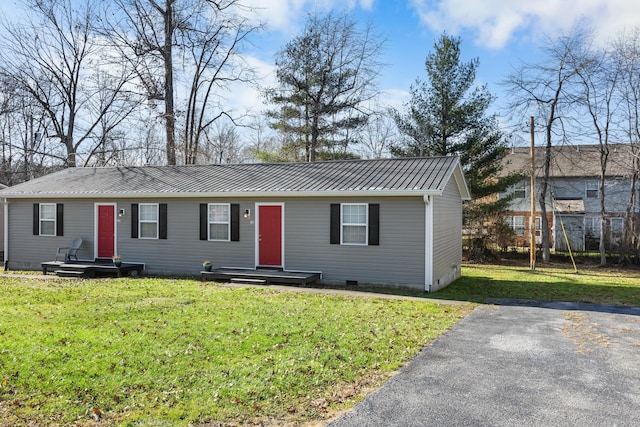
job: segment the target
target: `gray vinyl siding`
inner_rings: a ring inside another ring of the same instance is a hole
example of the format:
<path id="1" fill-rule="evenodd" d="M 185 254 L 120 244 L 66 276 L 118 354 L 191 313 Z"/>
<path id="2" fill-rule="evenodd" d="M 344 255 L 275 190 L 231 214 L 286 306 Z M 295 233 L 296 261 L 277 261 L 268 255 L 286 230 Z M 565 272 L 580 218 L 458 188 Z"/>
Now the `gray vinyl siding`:
<path id="1" fill-rule="evenodd" d="M 287 200 L 285 206 L 285 225 L 286 229 L 285 252 L 286 268 L 292 270 L 303 270 L 322 271 L 323 279 L 326 283 L 345 284 L 345 281 L 357 281 L 359 285 L 366 284 L 387 285 L 424 290 L 424 203 L 421 197 L 409 198 L 317 198 Z M 367 246 L 330 244 L 329 234 L 330 226 L 330 207 L 331 203 L 380 203 L 380 241 L 378 246 Z"/>
<path id="2" fill-rule="evenodd" d="M 93 212 L 94 208 L 93 203 L 89 203 L 83 200 L 47 200 L 46 203 L 62 203 L 64 207 L 64 236 L 43 236 L 33 235 L 33 204 L 41 202 L 37 200 L 11 200 L 9 206 L 9 254 L 10 268 L 19 269 L 38 269 L 42 261 L 50 261 L 54 259 L 57 247 L 68 247 L 74 238 L 81 237 L 83 241 L 78 254 L 79 259 L 93 259 L 93 230 L 94 216 Z"/>
<path id="3" fill-rule="evenodd" d="M 94 235 L 95 211 L 95 203 L 117 203 L 116 210 L 125 208 L 125 217 L 117 220 L 116 229 L 116 251 L 126 261 L 145 263 L 145 272 L 151 274 L 164 274 L 187 275 L 196 274 L 201 270 L 202 260 L 210 260 L 217 266 L 254 267 L 254 226 L 249 219 L 240 218 L 240 241 L 236 242 L 203 241 L 199 240 L 199 203 L 240 203 L 241 212 L 249 207 L 253 212 L 253 203 L 228 199 L 138 199 L 134 200 L 46 200 L 51 202 L 64 204 L 64 236 L 34 236 L 32 232 L 32 207 L 36 200 L 15 200 L 10 203 L 10 223 L 9 242 L 10 268 L 40 269 L 40 262 L 54 260 L 57 247 L 68 246 L 75 237 L 80 237 L 84 240 L 77 257 L 86 260 L 93 260 L 95 247 Z M 131 239 L 131 203 L 168 203 L 167 219 L 168 239 Z"/>
<path id="4" fill-rule="evenodd" d="M 551 178 L 549 189 L 557 199 L 581 199 L 584 204 L 584 211 L 576 214 L 567 214 L 561 215 L 553 211 L 552 196 L 548 195 L 546 205 L 547 212 L 554 214 L 554 222 L 552 226 L 552 246 L 559 250 L 567 250 L 567 245 L 561 227 L 560 220 L 562 216 L 563 221 L 572 249 L 576 251 L 581 251 L 585 249 L 585 234 L 587 230 L 586 224 L 601 217 L 600 208 L 600 193 L 595 197 L 587 197 L 586 188 L 589 180 L 599 187 L 599 176 L 592 177 L 557 177 Z M 621 217 L 625 215 L 628 201 L 631 182 L 629 178 L 615 177 L 607 177 L 605 181 L 605 209 L 607 217 Z M 525 197 L 511 200 L 508 211 L 520 213 L 530 211 L 530 186 L 529 181 L 524 181 Z M 633 212 L 640 213 L 640 197 L 636 197 L 636 204 Z M 536 200 L 541 187 L 539 180 L 536 184 Z M 536 207 L 539 216 L 539 202 L 536 201 Z"/>
<path id="5" fill-rule="evenodd" d="M 57 246 L 68 246 L 75 237 L 83 237 L 83 243 L 79 253 L 79 259 L 94 260 L 94 245 L 95 203 L 116 203 L 116 210 L 125 209 L 125 216 L 117 220 L 116 252 L 126 261 L 145 263 L 145 273 L 164 275 L 198 275 L 203 259 L 211 260 L 215 266 L 254 268 L 256 260 L 256 203 L 282 203 L 284 207 L 284 268 L 288 270 L 321 271 L 324 283 L 343 284 L 347 281 L 357 281 L 359 285 L 367 284 L 408 288 L 423 291 L 425 282 L 425 204 L 422 197 L 392 197 L 306 198 L 229 199 L 220 198 L 204 199 L 177 198 L 167 199 L 129 199 L 109 200 L 47 199 L 47 203 L 64 203 L 64 237 L 32 236 L 32 206 L 37 200 L 12 200 L 10 206 L 9 260 L 11 268 L 40 269 L 40 262 L 53 260 Z M 450 280 L 451 264 L 459 265 L 461 257 L 460 231 L 461 223 L 461 200 L 454 180 L 450 180 L 444 195 L 433 199 L 435 227 L 434 240 L 434 282 Z M 330 244 L 330 207 L 332 203 L 379 203 L 379 245 L 374 246 Z M 238 242 L 200 241 L 199 236 L 199 207 L 201 203 L 239 203 L 241 214 L 246 208 L 251 210 L 251 218 L 240 217 L 240 238 Z M 131 203 L 167 203 L 167 239 L 131 239 Z"/>
<path id="6" fill-rule="evenodd" d="M 239 203 L 241 212 L 249 208 L 253 213 L 253 204 L 244 200 L 213 198 L 210 199 L 151 199 L 129 200 L 118 204 L 124 203 L 127 211 L 127 217 L 118 223 L 118 253 L 126 260 L 145 262 L 145 272 L 152 274 L 164 274 L 184 275 L 199 274 L 204 260 L 210 260 L 215 267 L 225 266 L 254 268 L 254 227 L 250 219 L 240 218 L 240 241 L 208 241 L 199 239 L 199 207 L 201 203 Z M 131 203 L 167 203 L 167 239 L 131 239 L 131 219 L 129 215 Z"/>
<path id="7" fill-rule="evenodd" d="M 591 181 L 595 183 L 599 186 L 599 177 L 587 178 L 552 178 L 549 189 L 557 199 L 583 199 L 586 213 L 599 213 L 600 209 L 600 201 L 599 197 L 586 197 L 586 185 L 587 181 Z M 630 180 L 621 178 L 607 178 L 605 182 L 605 204 L 607 213 L 621 213 L 625 212 L 629 196 Z M 525 194 L 524 198 L 513 199 L 508 209 L 515 212 L 530 211 L 530 185 L 528 179 L 524 184 Z M 551 197 L 549 196 L 547 200 L 547 210 L 552 211 Z M 540 182 L 536 182 L 536 191 L 535 196 L 537 200 L 540 189 Z M 637 201 L 635 208 L 637 213 L 640 208 L 640 201 Z M 504 196 L 509 193 L 503 193 L 502 196 Z"/>
<path id="8" fill-rule="evenodd" d="M 462 215 L 462 202 L 454 180 L 450 180 L 445 189 L 442 196 L 434 197 L 433 218 L 434 223 L 433 240 L 433 274 L 432 291 L 442 288 L 460 276 L 462 253 L 461 237 Z"/>

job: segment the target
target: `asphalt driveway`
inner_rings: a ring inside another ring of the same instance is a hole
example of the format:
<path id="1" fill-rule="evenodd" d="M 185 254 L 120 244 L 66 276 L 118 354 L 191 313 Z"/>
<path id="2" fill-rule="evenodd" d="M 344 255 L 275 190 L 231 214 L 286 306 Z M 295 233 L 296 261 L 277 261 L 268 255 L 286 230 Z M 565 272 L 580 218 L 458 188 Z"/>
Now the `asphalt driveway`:
<path id="1" fill-rule="evenodd" d="M 334 427 L 366 426 L 640 426 L 640 309 L 627 309 L 583 304 L 537 303 L 532 306 L 523 306 L 521 301 L 497 301 L 508 305 L 485 305 L 477 308 L 450 331 L 431 344 L 380 389 L 328 426 Z"/>

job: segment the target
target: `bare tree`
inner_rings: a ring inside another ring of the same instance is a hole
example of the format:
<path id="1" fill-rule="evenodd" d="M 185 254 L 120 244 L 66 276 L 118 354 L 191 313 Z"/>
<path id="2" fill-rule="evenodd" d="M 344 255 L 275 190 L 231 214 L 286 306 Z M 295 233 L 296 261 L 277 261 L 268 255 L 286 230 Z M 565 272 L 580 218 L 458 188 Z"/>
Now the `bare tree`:
<path id="1" fill-rule="evenodd" d="M 164 102 L 162 117 L 165 123 L 166 161 L 168 165 L 176 165 L 179 145 L 175 135 L 181 128 L 184 133 L 184 163 L 195 163 L 202 137 L 209 126 L 222 116 L 232 117 L 230 113 L 215 103 L 221 90 L 232 82 L 250 82 L 252 78 L 249 67 L 241 62 L 240 51 L 247 36 L 261 27 L 241 18 L 240 9 L 245 9 L 239 0 L 113 0 L 117 8 L 108 14 L 118 18 L 105 20 L 107 24 L 103 30 L 104 35 L 111 38 L 115 47 L 120 49 L 122 56 L 135 71 L 142 89 L 149 100 Z M 178 79 L 190 82 L 184 108 L 176 95 L 176 86 Z M 185 119 L 184 126 L 178 122 L 183 113 Z"/>
<path id="2" fill-rule="evenodd" d="M 240 163 L 244 160 L 242 157 L 242 148 L 239 135 L 235 126 L 230 123 L 217 123 L 216 126 L 212 127 L 208 133 L 206 146 L 203 151 L 204 160 L 209 163 L 216 164 Z"/>
<path id="3" fill-rule="evenodd" d="M 624 224 L 624 236 L 622 240 L 621 257 L 623 261 L 629 252 L 633 249 L 638 260 L 640 253 L 640 224 L 637 223 L 638 219 L 634 214 L 637 203 L 637 195 L 638 181 L 640 177 L 640 26 L 627 33 L 621 33 L 613 43 L 613 59 L 620 74 L 617 83 L 625 118 L 624 132 L 630 148 L 629 175 L 629 189 Z"/>
<path id="4" fill-rule="evenodd" d="M 271 154 L 276 152 L 279 148 L 277 139 L 270 127 L 267 118 L 263 116 L 257 116 L 252 119 L 248 126 L 249 131 L 247 136 L 248 144 L 244 147 L 245 152 L 244 157 L 251 161 L 261 161 L 268 160 L 267 157 Z"/>
<path id="5" fill-rule="evenodd" d="M 22 87 L 15 85 L 15 81 L 9 76 L 0 74 L 0 139 L 2 146 L 0 173 L 0 182 L 9 185 L 14 185 L 43 175 L 51 171 L 52 164 L 47 161 L 52 152 L 48 145 L 48 140 L 45 136 L 47 117 L 46 113 L 36 101 Z"/>
<path id="6" fill-rule="evenodd" d="M 216 3 L 206 2 L 198 3 L 203 10 L 196 14 L 191 24 L 192 30 L 184 34 L 186 55 L 190 65 L 191 83 L 187 102 L 184 132 L 184 159 L 186 164 L 194 164 L 198 156 L 201 140 L 208 128 L 220 118 L 225 117 L 235 124 L 235 120 L 232 114 L 218 102 L 220 92 L 230 85 L 238 83 L 250 84 L 256 79 L 250 66 L 243 61 L 240 52 L 247 37 L 252 33 L 259 30 L 262 26 L 250 24 L 248 20 L 235 13 L 232 9 L 242 7 L 236 0 Z"/>
<path id="7" fill-rule="evenodd" d="M 613 122 L 616 111 L 616 101 L 615 97 L 617 82 L 621 71 L 612 60 L 608 52 L 591 47 L 588 33 L 581 44 L 575 46 L 570 52 L 571 62 L 582 88 L 581 97 L 596 134 L 599 148 L 600 169 L 599 184 L 600 227 L 599 243 L 600 265 L 606 265 L 606 233 L 607 227 L 606 204 L 606 184 L 609 153 L 609 146 L 613 131 Z"/>
<path id="8" fill-rule="evenodd" d="M 179 0 L 118 0 L 113 0 L 118 10 L 106 13 L 115 15 L 115 19 L 105 20 L 108 26 L 104 30 L 105 36 L 115 39 L 114 46 L 120 49 L 123 57 L 128 60 L 135 71 L 149 99 L 164 101 L 163 117 L 165 121 L 166 155 L 167 164 L 176 165 L 176 149 L 175 128 L 176 114 L 174 104 L 174 47 L 177 43 L 175 37 L 176 30 L 188 20 L 192 6 L 190 1 L 181 2 L 187 7 L 175 8 Z"/>
<path id="9" fill-rule="evenodd" d="M 576 79 L 576 71 L 572 64 L 572 53 L 583 43 L 584 35 L 578 30 L 554 40 L 548 40 L 544 59 L 538 63 L 524 64 L 511 72 L 503 82 L 508 92 L 508 97 L 511 101 L 507 108 L 511 111 L 511 115 L 519 118 L 522 123 L 525 117 L 534 116 L 544 124 L 545 150 L 543 169 L 538 196 L 539 207 L 541 216 L 543 262 L 550 262 L 550 233 L 546 203 L 550 192 L 549 183 L 552 147 L 556 141 L 563 143 L 566 136 L 567 122 L 571 120 L 571 106 L 576 100 L 575 91 L 572 87 Z"/>
<path id="10" fill-rule="evenodd" d="M 397 129 L 394 121 L 389 112 L 377 111 L 370 115 L 367 124 L 359 133 L 359 141 L 362 145 L 365 151 L 364 156 L 367 158 L 379 159 L 390 156 L 390 148 L 392 144 L 397 142 L 398 137 Z"/>
<path id="11" fill-rule="evenodd" d="M 69 0 L 26 0 L 21 3 L 28 9 L 25 20 L 21 22 L 2 22 L 4 30 L 0 36 L 0 72 L 31 97 L 47 115 L 46 137 L 59 140 L 66 150 L 60 159 L 66 166 L 73 167 L 77 165 L 77 156 L 82 145 L 89 142 L 92 134 L 102 118 L 114 105 L 127 79 L 126 75 L 118 75 L 119 83 L 110 88 L 110 97 L 99 111 L 92 111 L 88 106 L 97 91 L 103 89 L 87 84 L 87 75 L 93 70 L 109 66 L 102 61 L 105 52 L 96 52 L 98 47 L 92 25 L 95 19 L 95 0 L 80 2 Z"/>

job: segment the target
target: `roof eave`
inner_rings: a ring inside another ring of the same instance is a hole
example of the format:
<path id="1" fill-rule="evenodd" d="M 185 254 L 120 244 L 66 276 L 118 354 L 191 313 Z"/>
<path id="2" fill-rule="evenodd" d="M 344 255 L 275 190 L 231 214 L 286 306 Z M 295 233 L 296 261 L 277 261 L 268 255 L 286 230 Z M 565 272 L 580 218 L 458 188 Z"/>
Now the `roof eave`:
<path id="1" fill-rule="evenodd" d="M 365 196 L 372 197 L 420 197 L 426 195 L 432 195 L 437 196 L 442 195 L 442 190 L 434 189 L 424 190 L 381 190 L 305 191 L 244 192 L 240 191 L 216 192 L 144 192 L 98 193 L 58 193 L 2 194 L 0 198 L 10 199 L 118 199 L 153 198 L 157 199 L 168 198 L 236 198 L 289 197 L 361 197 Z"/>

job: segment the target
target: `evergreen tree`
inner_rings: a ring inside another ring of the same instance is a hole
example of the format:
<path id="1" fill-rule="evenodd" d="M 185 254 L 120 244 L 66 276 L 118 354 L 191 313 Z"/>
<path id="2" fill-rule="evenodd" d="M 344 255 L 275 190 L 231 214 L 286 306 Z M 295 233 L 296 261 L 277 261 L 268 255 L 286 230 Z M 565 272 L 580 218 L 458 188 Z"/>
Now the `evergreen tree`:
<path id="1" fill-rule="evenodd" d="M 488 196 L 504 190 L 519 180 L 519 176 L 498 177 L 502 161 L 508 152 L 507 138 L 499 128 L 497 118 L 486 113 L 494 98 L 488 91 L 486 85 L 474 87 L 479 60 L 475 58 L 466 63 L 461 60 L 460 44 L 462 39 L 443 34 L 434 45 L 434 51 L 427 56 L 425 63 L 428 82 L 418 80 L 411 88 L 411 98 L 406 107 L 406 114 L 394 110 L 393 115 L 400 132 L 406 137 L 403 144 L 392 146 L 391 151 L 394 156 L 413 156 L 458 155 L 474 201 L 465 205 L 465 218 L 469 221 L 480 223 L 486 218 L 503 210 L 508 200 L 489 200 Z"/>
<path id="2" fill-rule="evenodd" d="M 363 104 L 375 95 L 374 81 L 379 71 L 377 57 L 382 44 L 367 28 L 360 30 L 349 16 L 329 14 L 325 15 L 310 15 L 301 34 L 289 42 L 276 54 L 276 75 L 279 86 L 266 91 L 267 99 L 277 107 L 268 113 L 272 128 L 278 130 L 294 151 L 303 153 L 305 160 L 313 161 L 328 157 L 333 158 L 347 158 L 352 156 L 347 149 L 352 140 L 352 133 L 367 123 L 367 115 L 363 113 Z"/>

